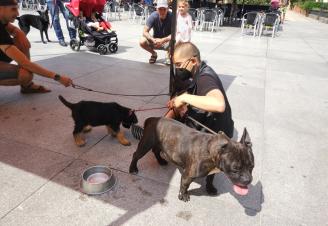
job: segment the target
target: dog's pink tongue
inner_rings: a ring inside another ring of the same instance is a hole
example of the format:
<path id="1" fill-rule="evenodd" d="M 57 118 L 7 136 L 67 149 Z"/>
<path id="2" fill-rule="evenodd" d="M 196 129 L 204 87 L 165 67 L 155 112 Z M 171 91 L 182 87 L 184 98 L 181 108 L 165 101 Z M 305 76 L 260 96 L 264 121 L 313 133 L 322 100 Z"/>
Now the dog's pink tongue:
<path id="1" fill-rule="evenodd" d="M 248 188 L 247 187 L 243 188 L 245 187 L 236 186 L 238 185 L 233 185 L 233 188 L 235 192 L 239 195 L 246 195 L 248 192 Z"/>

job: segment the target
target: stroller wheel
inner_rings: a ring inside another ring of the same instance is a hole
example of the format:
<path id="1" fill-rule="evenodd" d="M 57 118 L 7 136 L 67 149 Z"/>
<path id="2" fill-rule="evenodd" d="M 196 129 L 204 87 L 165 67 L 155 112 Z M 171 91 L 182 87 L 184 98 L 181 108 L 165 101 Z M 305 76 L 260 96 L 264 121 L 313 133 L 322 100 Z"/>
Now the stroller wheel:
<path id="1" fill-rule="evenodd" d="M 70 42 L 70 46 L 73 51 L 79 51 L 80 49 L 80 42 L 75 39 L 72 39 Z"/>
<path id="2" fill-rule="evenodd" d="M 108 50 L 112 53 L 113 53 L 117 52 L 118 48 L 118 45 L 116 43 L 112 43 L 108 45 Z"/>
<path id="3" fill-rule="evenodd" d="M 108 51 L 106 46 L 102 44 L 101 44 L 97 47 L 97 51 L 102 55 L 105 55 Z"/>

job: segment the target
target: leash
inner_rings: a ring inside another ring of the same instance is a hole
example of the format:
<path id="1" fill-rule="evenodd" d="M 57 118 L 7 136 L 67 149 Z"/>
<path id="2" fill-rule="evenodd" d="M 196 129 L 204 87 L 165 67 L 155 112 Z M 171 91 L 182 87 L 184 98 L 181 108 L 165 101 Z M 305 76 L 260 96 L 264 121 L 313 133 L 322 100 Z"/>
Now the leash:
<path id="1" fill-rule="evenodd" d="M 190 116 L 187 115 L 186 118 L 190 119 L 192 121 L 205 129 L 211 133 L 215 135 L 217 134 L 216 132 L 206 126 Z M 172 108 L 172 109 L 174 113 L 176 117 L 177 115 L 177 113 L 174 108 Z"/>
<path id="2" fill-rule="evenodd" d="M 72 82 L 72 87 L 76 89 L 92 92 L 104 94 L 113 96 L 117 96 L 134 97 L 152 97 L 165 96 L 169 96 L 169 94 L 168 93 L 160 94 L 125 94 L 117 93 L 105 92 L 91 89 L 80 85 L 74 84 Z"/>
<path id="3" fill-rule="evenodd" d="M 166 105 L 165 107 L 157 107 L 153 108 L 139 109 L 134 110 L 135 112 L 142 111 L 158 110 L 161 109 L 167 109 Z"/>
<path id="4" fill-rule="evenodd" d="M 141 127 L 137 125 L 132 125 L 131 128 L 131 132 L 134 138 L 138 139 L 136 140 L 141 140 L 141 137 L 142 139 L 144 129 Z M 198 121 L 190 116 L 187 116 L 187 118 L 194 122 L 205 129 L 211 133 L 215 135 L 219 134 L 217 133 L 203 124 Z M 176 116 L 176 112 L 174 108 L 170 109 L 164 114 L 164 118 L 170 110 L 174 110 L 173 111 Z M 143 109 L 145 110 L 162 109 L 167 107 L 160 107 L 162 108 L 157 108 Z"/>
<path id="5" fill-rule="evenodd" d="M 193 118 L 189 116 L 186 117 L 202 127 L 207 130 L 211 133 L 215 135 L 218 134 L 216 132 L 209 128 Z"/>

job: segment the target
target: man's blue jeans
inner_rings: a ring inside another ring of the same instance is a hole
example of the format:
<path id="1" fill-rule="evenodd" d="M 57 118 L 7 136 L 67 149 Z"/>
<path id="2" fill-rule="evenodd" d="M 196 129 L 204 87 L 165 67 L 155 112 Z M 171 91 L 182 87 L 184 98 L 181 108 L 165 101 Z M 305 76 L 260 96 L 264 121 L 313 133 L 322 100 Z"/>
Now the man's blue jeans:
<path id="1" fill-rule="evenodd" d="M 53 25 L 57 38 L 59 41 L 64 40 L 64 38 L 60 23 L 59 16 L 59 12 L 61 11 L 66 21 L 66 25 L 69 32 L 70 39 L 75 39 L 76 37 L 76 29 L 69 27 L 68 22 L 68 17 L 69 13 L 67 9 L 64 5 L 64 2 L 66 1 L 58 0 L 47 0 L 47 5 L 48 9 L 50 12 Z"/>

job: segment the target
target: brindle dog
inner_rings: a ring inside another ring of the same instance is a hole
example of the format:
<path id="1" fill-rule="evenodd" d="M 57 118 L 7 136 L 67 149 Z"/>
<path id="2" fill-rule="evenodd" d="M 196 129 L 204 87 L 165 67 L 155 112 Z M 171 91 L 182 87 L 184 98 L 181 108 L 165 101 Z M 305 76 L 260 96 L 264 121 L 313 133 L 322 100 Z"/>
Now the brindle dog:
<path id="1" fill-rule="evenodd" d="M 207 176 L 206 181 L 206 191 L 211 194 L 216 194 L 217 190 L 213 185 L 214 173 L 221 171 L 226 174 L 233 184 L 234 191 L 240 195 L 246 195 L 248 191 L 248 186 L 252 180 L 252 172 L 254 165 L 254 157 L 252 151 L 252 145 L 247 131 L 245 128 L 240 142 L 233 141 L 222 132 L 215 135 L 197 131 L 175 120 L 164 118 L 148 118 L 145 122 L 143 136 L 139 143 L 130 165 L 129 173 L 138 173 L 137 163 L 151 148 L 160 165 L 167 165 L 167 160 L 182 168 L 182 174 L 179 194 L 178 199 L 185 201 L 189 201 L 188 187 L 195 178 Z"/>

